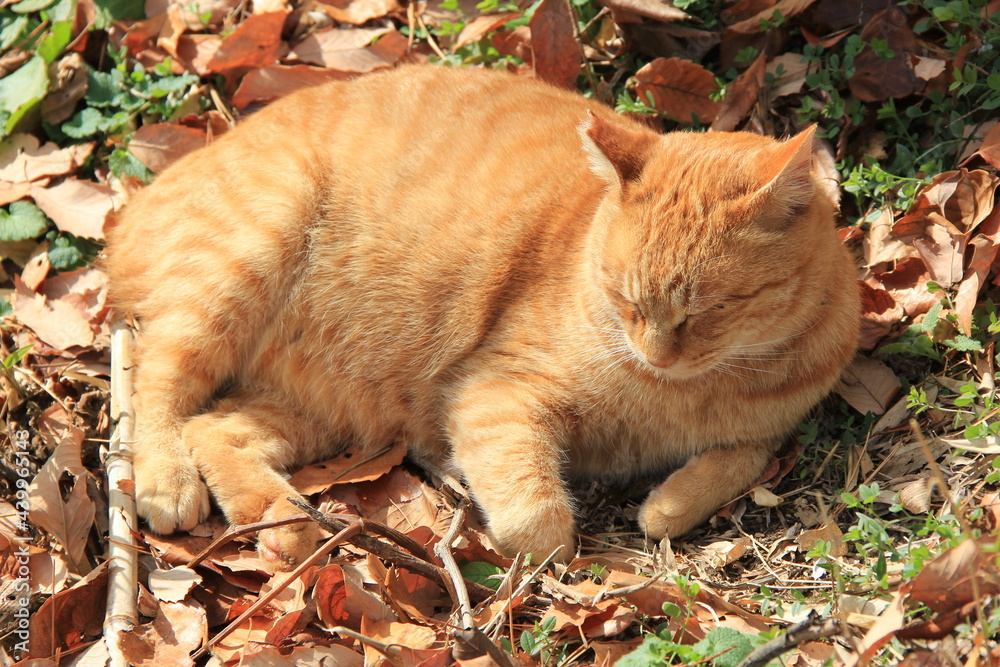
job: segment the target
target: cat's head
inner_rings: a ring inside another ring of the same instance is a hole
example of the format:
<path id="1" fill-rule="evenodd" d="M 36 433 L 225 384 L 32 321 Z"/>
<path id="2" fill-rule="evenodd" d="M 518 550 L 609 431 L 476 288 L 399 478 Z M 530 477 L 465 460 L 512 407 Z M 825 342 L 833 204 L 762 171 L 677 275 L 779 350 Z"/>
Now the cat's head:
<path id="1" fill-rule="evenodd" d="M 593 173 L 607 184 L 606 196 L 596 216 L 591 247 L 592 274 L 603 296 L 602 311 L 625 334 L 622 349 L 634 355 L 646 369 L 663 377 L 682 379 L 714 370 L 725 373 L 778 353 L 772 350 L 809 327 L 809 304 L 814 312 L 823 291 L 811 277 L 810 262 L 820 261 L 834 239 L 831 204 L 817 190 L 810 172 L 814 131 L 811 127 L 785 142 L 747 133 L 676 133 L 660 135 L 593 116 L 580 128 Z"/>

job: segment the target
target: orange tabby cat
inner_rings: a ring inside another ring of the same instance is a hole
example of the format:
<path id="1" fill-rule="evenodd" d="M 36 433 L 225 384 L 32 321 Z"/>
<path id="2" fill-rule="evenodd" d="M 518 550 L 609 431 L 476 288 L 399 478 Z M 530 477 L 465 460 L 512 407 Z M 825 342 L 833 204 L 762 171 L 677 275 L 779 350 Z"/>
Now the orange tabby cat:
<path id="1" fill-rule="evenodd" d="M 136 460 L 138 509 L 157 533 L 190 528 L 207 517 L 210 491 L 232 523 L 245 523 L 299 512 L 284 498 L 296 495 L 280 471 L 330 455 L 346 443 L 370 451 L 403 440 L 418 460 L 450 470 L 466 479 L 500 550 L 544 554 L 574 542 L 574 509 L 567 478 L 611 472 L 626 476 L 683 463 L 642 505 L 639 526 L 651 536 L 683 534 L 755 482 L 784 436 L 831 387 L 855 348 L 859 308 L 852 262 L 835 235 L 831 207 L 810 176 L 812 129 L 784 142 L 746 133 L 657 134 L 577 95 L 497 72 L 411 67 L 298 92 L 267 107 L 217 142 L 182 159 L 136 196 L 108 237 L 108 263 L 116 304 L 140 322 Z M 316 526 L 303 524 L 263 531 L 259 551 L 287 568 L 315 548 Z"/>

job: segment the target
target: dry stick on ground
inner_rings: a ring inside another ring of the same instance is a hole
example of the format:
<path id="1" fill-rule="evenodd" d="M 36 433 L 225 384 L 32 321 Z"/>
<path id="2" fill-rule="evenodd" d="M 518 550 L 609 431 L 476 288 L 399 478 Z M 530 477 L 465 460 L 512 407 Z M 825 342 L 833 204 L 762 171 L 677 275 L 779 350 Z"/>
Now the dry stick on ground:
<path id="1" fill-rule="evenodd" d="M 434 547 L 435 553 L 443 563 L 453 585 L 459 605 L 462 629 L 469 630 L 473 628 L 473 616 L 468 591 L 464 583 L 464 579 L 451 551 L 452 544 L 457 536 L 466 516 L 467 501 L 462 499 L 454 511 L 451 524 L 448 531 Z"/>
<path id="2" fill-rule="evenodd" d="M 134 493 L 124 484 L 132 480 L 131 446 L 134 435 L 134 414 L 132 406 L 131 357 L 132 332 L 124 322 L 119 320 L 112 323 L 111 346 L 112 363 L 111 378 L 111 418 L 116 421 L 106 462 L 109 504 L 109 576 L 106 614 L 103 629 L 112 667 L 128 665 L 118 641 L 119 634 L 131 631 L 138 622 L 137 603 L 138 554 L 134 536 L 137 523 Z"/>
<path id="3" fill-rule="evenodd" d="M 281 585 L 277 586 L 261 597 L 243 613 L 202 647 L 192 655 L 192 659 L 196 660 L 207 652 L 216 644 L 233 632 L 246 620 L 276 597 L 286 588 L 289 583 L 299 577 L 302 573 L 335 548 L 359 535 L 363 529 L 362 522 L 358 521 L 341 530 L 291 572 L 285 582 Z"/>
<path id="4" fill-rule="evenodd" d="M 511 656 L 494 644 L 486 634 L 474 627 L 473 614 L 466 583 L 451 551 L 452 544 L 464 522 L 469 502 L 468 498 L 462 497 L 454 512 L 449 530 L 434 547 L 435 554 L 441 559 L 450 578 L 454 594 L 458 601 L 461 618 L 461 629 L 453 632 L 453 657 L 457 660 L 475 659 L 488 654 L 492 660 L 502 667 L 515 667 L 516 664 Z"/>
<path id="5" fill-rule="evenodd" d="M 213 541 L 185 565 L 190 569 L 197 566 L 220 547 L 236 538 L 266 529 L 310 521 L 310 517 L 305 514 L 299 514 L 281 519 L 271 520 L 235 526 L 231 526 L 227 531 Z"/>
<path id="6" fill-rule="evenodd" d="M 446 571 L 430 562 L 430 557 L 423 547 L 410 538 L 381 524 L 362 519 L 365 531 L 375 533 L 392 541 L 415 554 L 411 556 L 370 535 L 360 534 L 351 538 L 349 543 L 399 567 L 404 567 L 433 581 L 453 594 L 451 583 Z M 327 515 L 296 499 L 288 498 L 291 502 L 304 511 L 315 521 L 330 532 L 336 532 L 342 530 L 346 524 L 335 515 Z M 471 598 L 478 603 L 494 595 L 494 590 L 480 584 L 465 580 L 466 586 Z M 453 595 L 453 601 L 458 604 L 457 598 Z"/>
<path id="7" fill-rule="evenodd" d="M 739 663 L 738 667 L 761 667 L 783 653 L 803 643 L 821 638 L 829 637 L 840 633 L 842 629 L 840 621 L 834 618 L 822 618 L 812 611 L 807 619 L 799 623 L 790 626 L 784 634 L 768 642 L 751 652 L 743 661 Z"/>

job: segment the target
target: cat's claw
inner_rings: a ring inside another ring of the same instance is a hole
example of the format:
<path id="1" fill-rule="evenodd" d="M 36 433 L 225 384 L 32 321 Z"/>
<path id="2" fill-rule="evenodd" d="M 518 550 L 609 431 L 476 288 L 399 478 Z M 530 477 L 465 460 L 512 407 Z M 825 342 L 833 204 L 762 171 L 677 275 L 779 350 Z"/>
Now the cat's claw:
<path id="1" fill-rule="evenodd" d="M 145 465 L 137 465 L 136 484 L 136 504 L 138 514 L 145 518 L 151 530 L 159 534 L 169 534 L 180 530 L 189 531 L 206 519 L 210 512 L 210 501 L 208 489 L 193 464 L 164 465 L 160 462 L 149 462 Z"/>

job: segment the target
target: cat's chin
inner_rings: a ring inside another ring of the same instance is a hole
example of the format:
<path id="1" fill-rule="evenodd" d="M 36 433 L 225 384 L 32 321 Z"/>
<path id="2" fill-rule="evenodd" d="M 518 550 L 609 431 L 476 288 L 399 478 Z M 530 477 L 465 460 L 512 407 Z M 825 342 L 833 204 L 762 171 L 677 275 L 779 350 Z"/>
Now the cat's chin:
<path id="1" fill-rule="evenodd" d="M 667 367 L 657 366 L 642 358 L 642 366 L 648 371 L 659 378 L 674 380 L 684 380 L 700 376 L 707 372 L 711 369 L 711 364 L 699 363 L 687 363 L 680 361 Z"/>

